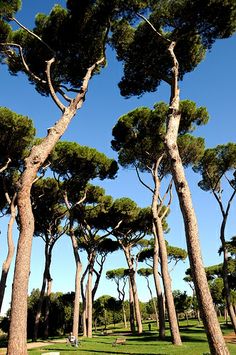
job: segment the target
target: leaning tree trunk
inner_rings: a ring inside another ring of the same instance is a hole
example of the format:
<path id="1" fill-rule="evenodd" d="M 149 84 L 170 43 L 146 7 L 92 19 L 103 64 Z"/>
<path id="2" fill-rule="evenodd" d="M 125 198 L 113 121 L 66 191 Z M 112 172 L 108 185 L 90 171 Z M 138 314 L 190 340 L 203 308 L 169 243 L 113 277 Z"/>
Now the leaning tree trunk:
<path id="1" fill-rule="evenodd" d="M 17 207 L 15 205 L 16 193 L 10 202 L 10 199 L 9 202 L 11 215 L 10 218 L 8 225 L 7 236 L 8 250 L 7 257 L 2 266 L 2 271 L 0 283 L 0 312 L 1 312 L 6 286 L 6 285 L 8 274 L 14 253 L 13 232 L 13 227 L 16 216 Z"/>
<path id="2" fill-rule="evenodd" d="M 31 150 L 29 157 L 25 159 L 25 169 L 20 180 L 18 192 L 18 205 L 20 232 L 17 249 L 13 283 L 11 306 L 11 314 L 9 334 L 9 339 L 7 353 L 9 355 L 27 355 L 27 306 L 28 284 L 29 278 L 32 241 L 34 230 L 34 218 L 31 205 L 31 188 L 38 172 L 62 135 L 63 135 L 72 119 L 78 110 L 83 104 L 89 81 L 95 68 L 103 62 L 103 58 L 88 69 L 79 93 L 67 108 L 60 104 L 59 105 L 63 113 L 60 119 L 48 131 L 48 135 L 43 139 L 39 145 L 35 145 Z M 50 67 L 53 61 L 51 59 L 47 64 L 47 73 L 49 85 L 54 101 L 58 102 L 50 80 Z"/>
<path id="3" fill-rule="evenodd" d="M 159 248 L 159 252 L 162 278 L 163 280 L 164 291 L 170 327 L 172 342 L 175 345 L 182 345 L 176 313 L 175 308 L 171 285 L 171 280 L 168 268 L 168 257 L 166 245 L 164 235 L 162 221 L 164 220 L 159 215 L 163 206 L 158 207 L 158 202 L 160 190 L 160 181 L 158 177 L 158 170 L 159 164 L 162 158 L 161 156 L 158 162 L 156 162 L 155 167 L 153 171 L 153 175 L 154 183 L 155 184 L 152 202 L 152 211 L 154 227 L 154 235 L 157 240 Z"/>
<path id="4" fill-rule="evenodd" d="M 173 61 L 173 66 L 172 71 L 173 75 L 172 90 L 170 102 L 169 113 L 167 123 L 167 130 L 165 140 L 165 147 L 171 163 L 171 170 L 175 185 L 184 222 L 187 245 L 189 260 L 199 306 L 202 315 L 203 321 L 207 336 L 211 354 L 218 355 L 229 355 L 229 352 L 226 346 L 215 311 L 206 276 L 202 259 L 199 238 L 197 221 L 194 209 L 192 203 L 191 195 L 187 180 L 185 176 L 183 165 L 178 151 L 177 140 L 180 119 L 179 106 L 178 70 L 178 63 L 174 53 L 175 42 L 172 42 L 169 47 L 169 51 Z"/>
<path id="5" fill-rule="evenodd" d="M 153 206 L 153 213 L 154 223 L 159 244 L 159 252 L 161 263 L 161 271 L 163 282 L 167 310 L 170 327 L 172 342 L 175 345 L 182 345 L 178 324 L 175 308 L 171 285 L 171 279 L 169 274 L 168 265 L 168 258 L 164 236 L 163 232 L 162 221 L 158 215 L 157 208 L 157 203 L 154 202 L 152 208 Z"/>
<path id="6" fill-rule="evenodd" d="M 138 333 L 141 334 L 143 330 L 142 328 L 142 324 L 140 308 L 139 302 L 137 289 L 135 277 L 135 272 L 133 268 L 133 264 L 130 257 L 129 249 L 124 247 L 123 248 L 126 258 L 129 269 L 129 275 L 131 286 L 131 287 L 133 294 L 134 305 L 135 313 L 136 320 Z"/>
<path id="7" fill-rule="evenodd" d="M 154 242 L 154 246 L 153 265 L 153 271 L 154 281 L 157 297 L 158 312 L 159 326 L 159 338 L 164 340 L 165 336 L 165 307 L 162 290 L 161 287 L 160 278 L 158 270 L 159 264 L 159 246 L 155 228 L 153 225 Z"/>
<path id="8" fill-rule="evenodd" d="M 122 301 L 122 311 L 123 317 L 124 327 L 126 330 L 127 326 L 126 312 L 124 304 L 124 301 Z"/>
<path id="9" fill-rule="evenodd" d="M 74 300 L 73 319 L 73 327 L 72 331 L 73 335 L 77 338 L 78 337 L 79 327 L 79 313 L 80 305 L 81 285 L 81 279 L 82 265 L 79 254 L 78 245 L 77 240 L 74 234 L 74 232 L 71 228 L 70 235 L 73 249 L 76 267 L 75 284 L 75 296 Z"/>

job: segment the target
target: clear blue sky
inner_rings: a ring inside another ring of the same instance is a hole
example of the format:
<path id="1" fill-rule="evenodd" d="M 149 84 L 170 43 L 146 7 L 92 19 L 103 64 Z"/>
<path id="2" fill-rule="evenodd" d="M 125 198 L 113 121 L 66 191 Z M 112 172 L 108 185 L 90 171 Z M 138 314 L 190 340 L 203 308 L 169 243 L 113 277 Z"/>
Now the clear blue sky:
<path id="1" fill-rule="evenodd" d="M 181 85 L 181 99 L 191 99 L 199 105 L 207 107 L 211 118 L 209 124 L 197 130 L 195 134 L 204 137 L 208 147 L 235 141 L 236 124 L 235 115 L 236 92 L 235 88 L 236 76 L 236 35 L 230 39 L 217 41 L 206 58 L 193 73 L 187 74 Z M 158 101 L 169 101 L 169 88 L 163 84 L 156 93 L 148 94 L 139 99 L 135 98 L 125 99 L 120 96 L 117 85 L 122 75 L 122 65 L 116 61 L 114 53 L 108 49 L 108 66 L 102 71 L 100 75 L 93 78 L 83 107 L 77 114 L 62 140 L 76 141 L 80 144 L 93 147 L 111 157 L 116 158 L 116 153 L 110 148 L 111 132 L 118 118 L 125 113 L 139 106 L 147 106 L 151 107 Z M 5 106 L 18 113 L 29 116 L 34 122 L 39 137 L 45 136 L 47 127 L 51 127 L 61 114 L 50 98 L 46 98 L 39 95 L 22 74 L 17 77 L 11 77 L 5 67 L 1 67 L 0 105 Z M 221 262 L 217 252 L 220 245 L 219 237 L 220 212 L 212 195 L 200 190 L 197 185 L 200 177 L 188 169 L 186 173 L 191 187 L 194 204 L 198 218 L 203 258 L 206 266 Z M 55 246 L 52 264 L 53 291 L 61 291 L 66 292 L 73 291 L 74 285 L 74 261 L 69 238 L 64 235 Z M 151 201 L 150 193 L 139 183 L 133 170 L 125 170 L 120 168 L 117 179 L 101 183 L 107 193 L 115 198 L 125 196 L 132 198 L 142 207 L 150 205 Z M 168 221 L 170 228 L 170 232 L 166 237 L 170 244 L 186 248 L 183 224 L 175 194 Z M 44 258 L 42 240 L 35 238 L 33 244 L 31 270 L 29 289 L 41 287 Z M 24 0 L 21 12 L 17 14 L 17 18 L 26 25 L 32 27 L 35 13 L 42 12 L 47 13 L 55 2 L 51 0 L 43 1 Z M 173 289 L 191 290 L 183 280 L 185 270 L 188 266 L 188 262 L 177 265 L 172 273 Z M 108 257 L 105 270 L 120 267 L 126 267 L 122 253 Z M 115 285 L 103 278 L 97 294 L 99 296 L 105 293 L 116 296 Z M 231 212 L 226 234 L 228 238 L 236 234 L 235 229 L 236 200 Z M 0 263 L 6 256 L 6 220 L 1 223 L 1 242 Z M 13 270 L 13 264 L 8 280 L 3 312 L 9 307 Z M 138 278 L 139 295 L 141 300 L 149 300 L 149 294 L 142 285 L 142 280 Z M 18 232 L 15 228 L 14 238 L 17 242 Z M 56 1 L 64 6 L 65 1 Z M 226 195 L 228 190 L 224 188 Z"/>

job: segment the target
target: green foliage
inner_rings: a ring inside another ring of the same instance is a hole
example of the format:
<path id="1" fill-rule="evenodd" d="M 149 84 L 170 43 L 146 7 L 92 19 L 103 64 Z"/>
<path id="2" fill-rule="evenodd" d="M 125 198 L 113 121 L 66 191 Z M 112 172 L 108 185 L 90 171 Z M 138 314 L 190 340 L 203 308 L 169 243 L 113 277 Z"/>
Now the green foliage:
<path id="1" fill-rule="evenodd" d="M 166 155 L 164 145 L 164 137 L 166 130 L 166 120 L 168 113 L 168 105 L 163 102 L 156 103 L 153 110 L 145 107 L 138 108 L 120 117 L 112 132 L 114 138 L 112 141 L 112 148 L 118 152 L 118 159 L 120 164 L 125 167 L 133 166 L 137 168 L 141 171 L 145 171 L 150 172 L 150 170 L 158 159 L 163 156 L 162 160 L 159 167 L 159 176 L 161 177 L 170 171 L 169 161 Z M 180 153 L 184 166 L 192 164 L 196 164 L 203 154 L 204 150 L 204 139 L 191 136 L 187 133 L 192 131 L 199 125 L 206 124 L 209 118 L 207 111 L 204 107 L 197 108 L 196 104 L 188 99 L 180 102 L 181 122 L 179 133 L 178 144 Z"/>
<path id="2" fill-rule="evenodd" d="M 23 160 L 29 153 L 29 148 L 32 143 L 35 133 L 35 129 L 32 120 L 25 116 L 20 115 L 4 107 L 0 107 L 0 166 L 4 165 L 9 157 L 11 160 L 11 167 L 15 167 L 18 168 L 22 167 Z"/>
<path id="3" fill-rule="evenodd" d="M 149 277 L 149 276 L 153 275 L 153 269 L 151 268 L 141 268 L 137 271 L 139 276 Z"/>
<path id="4" fill-rule="evenodd" d="M 16 11 L 20 10 L 21 4 L 21 0 L 1 0 L 0 5 L 0 17 L 3 18 L 1 17 L 7 18 L 13 15 Z"/>
<path id="5" fill-rule="evenodd" d="M 116 49 L 118 58 L 124 62 L 124 75 L 119 85 L 122 95 L 126 96 L 137 95 L 141 95 L 147 91 L 155 91 L 161 82 L 163 80 L 170 84 L 172 60 L 167 50 L 169 44 L 168 40 L 176 42 L 175 53 L 179 62 L 179 69 L 180 79 L 183 78 L 184 74 L 193 70 L 201 61 L 204 57 L 206 50 L 210 48 L 216 39 L 221 38 L 226 38 L 232 35 L 236 29 L 236 5 L 234 0 L 227 0 L 223 1 L 217 0 L 196 1 L 188 0 L 173 0 L 171 1 L 164 0 L 160 1 L 151 1 L 152 8 L 146 14 L 152 24 L 160 35 L 153 31 L 150 25 L 143 21 L 134 27 L 126 22 L 121 20 L 113 25 L 112 45 Z"/>
<path id="6" fill-rule="evenodd" d="M 186 291 L 183 292 L 179 290 L 174 290 L 173 293 L 174 300 L 176 312 L 179 313 L 183 312 L 184 313 L 189 310 L 191 309 L 192 303 L 192 297 L 187 295 Z"/>
<path id="7" fill-rule="evenodd" d="M 194 167 L 194 171 L 198 172 L 202 175 L 202 179 L 199 183 L 200 188 L 206 191 L 212 190 L 218 192 L 220 191 L 221 187 L 221 181 L 224 176 L 227 172 L 233 172 L 233 178 L 230 182 L 232 187 L 236 186 L 235 176 L 236 162 L 236 143 L 229 143 L 224 145 L 219 145 L 214 148 L 206 149 L 202 158 L 198 164 Z"/>
<path id="8" fill-rule="evenodd" d="M 32 203 L 33 211 L 35 219 L 35 227 L 34 236 L 40 236 L 44 238 L 57 238 L 63 230 L 61 225 L 62 219 L 65 215 L 65 207 L 61 204 L 63 196 L 62 196 L 60 187 L 55 179 L 49 178 L 39 180 L 32 186 Z"/>
<path id="9" fill-rule="evenodd" d="M 169 262 L 173 261 L 176 263 L 179 261 L 183 261 L 187 258 L 187 254 L 186 250 L 183 249 L 178 247 L 169 245 L 167 241 L 165 241 L 167 249 L 168 257 Z M 153 259 L 154 251 L 153 240 L 151 240 L 150 243 L 149 247 L 142 250 L 139 256 L 139 261 L 142 262 Z"/>

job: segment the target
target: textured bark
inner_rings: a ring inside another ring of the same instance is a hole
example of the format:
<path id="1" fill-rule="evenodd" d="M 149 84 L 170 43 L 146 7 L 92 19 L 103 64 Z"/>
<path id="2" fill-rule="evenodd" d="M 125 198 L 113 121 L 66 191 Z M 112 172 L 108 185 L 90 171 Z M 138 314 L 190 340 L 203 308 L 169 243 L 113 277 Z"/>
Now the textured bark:
<path id="1" fill-rule="evenodd" d="M 154 165 L 152 173 L 153 177 L 154 185 L 154 189 L 152 201 L 153 226 L 155 242 L 155 248 L 158 248 L 160 260 L 161 271 L 163 282 L 165 298 L 172 340 L 173 345 L 182 345 L 176 313 L 175 308 L 171 284 L 171 280 L 168 268 L 168 255 L 164 235 L 163 227 L 162 223 L 165 213 L 166 212 L 161 212 L 163 205 L 158 206 L 158 202 L 160 194 L 160 180 L 158 176 L 158 171 L 159 165 L 162 159 L 161 155 Z"/>
<path id="2" fill-rule="evenodd" d="M 211 295 L 209 289 L 203 263 L 201 253 L 196 215 L 193 207 L 191 195 L 187 180 L 185 176 L 183 165 L 178 151 L 177 140 L 180 119 L 179 106 L 178 70 L 178 63 L 174 53 L 175 42 L 173 42 L 169 47 L 169 51 L 173 61 L 173 67 L 172 69 L 173 77 L 171 98 L 170 101 L 169 114 L 167 122 L 167 130 L 165 140 L 166 151 L 171 161 L 171 169 L 180 206 L 184 222 L 187 245 L 189 260 L 199 306 L 207 336 L 211 354 L 218 355 L 229 355 L 219 324 L 215 311 Z"/>
<path id="3" fill-rule="evenodd" d="M 123 316 L 124 328 L 127 328 L 127 322 L 126 313 L 123 301 L 122 304 L 122 312 Z"/>
<path id="4" fill-rule="evenodd" d="M 6 285 L 8 274 L 14 253 L 15 247 L 14 249 L 13 236 L 13 227 L 15 220 L 17 207 L 15 206 L 15 202 L 16 194 L 10 202 L 9 200 L 10 206 L 10 210 L 11 214 L 10 219 L 8 225 L 7 235 L 8 253 L 6 259 L 3 264 L 2 269 L 2 271 L 0 283 L 0 312 L 1 312 L 6 286 Z"/>
<path id="5" fill-rule="evenodd" d="M 150 293 L 151 299 L 152 302 L 155 315 L 157 328 L 158 330 L 159 324 L 158 319 L 158 315 L 155 299 L 153 297 L 152 291 L 150 285 L 148 277 L 146 277 L 147 285 L 148 288 Z"/>
<path id="6" fill-rule="evenodd" d="M 135 273 L 133 263 L 131 259 L 130 252 L 129 248 L 122 247 L 125 253 L 126 258 L 129 269 L 129 275 L 131 287 L 133 293 L 133 297 L 135 313 L 136 320 L 137 326 L 137 330 L 139 334 L 141 334 L 143 329 L 142 328 L 142 324 L 140 308 L 139 302 L 137 289 L 135 277 Z"/>
<path id="7" fill-rule="evenodd" d="M 231 299 L 229 282 L 228 281 L 228 254 L 225 239 L 225 228 L 228 215 L 229 214 L 225 214 L 221 225 L 220 237 L 223 251 L 223 272 L 222 274 L 224 285 L 225 296 L 228 313 L 233 327 L 234 332 L 236 333 L 236 317 L 233 305 Z"/>
<path id="8" fill-rule="evenodd" d="M 171 285 L 171 279 L 169 274 L 168 265 L 168 256 L 163 232 L 162 221 L 158 215 L 157 208 L 157 195 L 154 194 L 153 202 L 152 207 L 154 222 L 155 227 L 159 245 L 159 252 L 161 263 L 161 271 L 163 282 L 167 310 L 170 327 L 172 342 L 175 345 L 182 345 L 178 324 L 175 308 Z"/>
<path id="9" fill-rule="evenodd" d="M 79 93 L 67 108 L 62 106 L 63 113 L 60 119 L 48 131 L 48 135 L 42 140 L 40 144 L 33 147 L 28 158 L 25 161 L 25 169 L 20 180 L 18 192 L 18 205 L 20 232 L 17 249 L 13 283 L 11 306 L 11 314 L 9 334 L 9 339 L 7 353 L 9 355 L 27 355 L 27 304 L 28 284 L 30 268 L 32 241 L 34 230 L 34 218 L 32 210 L 30 196 L 31 188 L 37 173 L 59 140 L 66 130 L 70 122 L 78 110 L 83 104 L 87 90 L 89 81 L 95 68 L 104 61 L 104 58 L 93 65 L 88 69 Z M 52 96 L 55 96 L 49 77 L 48 73 L 48 81 Z M 50 68 L 50 64 L 48 61 L 48 72 Z"/>
<path id="10" fill-rule="evenodd" d="M 49 323 L 50 305 L 50 298 L 52 287 L 52 280 L 53 279 L 49 278 L 47 280 L 47 287 L 45 303 L 45 311 L 44 328 L 44 337 L 47 339 L 49 335 Z"/>
<path id="11" fill-rule="evenodd" d="M 134 312 L 134 308 L 133 293 L 131 283 L 129 278 L 129 297 L 130 313 L 130 329 L 132 333 L 135 333 L 135 329 Z"/>
<path id="12" fill-rule="evenodd" d="M 160 278 L 158 270 L 159 262 L 159 248 L 157 236 L 155 230 L 155 226 L 154 229 L 154 245 L 153 266 L 153 271 L 154 281 L 157 297 L 158 312 L 159 326 L 159 338 L 164 340 L 165 336 L 165 308 L 162 290 L 161 287 Z"/>
<path id="13" fill-rule="evenodd" d="M 74 300 L 73 319 L 73 327 L 72 332 L 75 337 L 79 336 L 78 335 L 79 329 L 79 318 L 80 300 L 81 290 L 80 292 L 81 283 L 81 279 L 82 265 L 79 254 L 77 239 L 76 238 L 73 231 L 71 231 L 70 234 L 74 255 L 76 267 L 75 284 L 75 296 Z"/>
<path id="14" fill-rule="evenodd" d="M 87 337 L 92 338 L 92 308 L 93 310 L 92 303 L 92 285 L 93 269 L 93 265 L 90 264 L 88 273 L 87 292 L 87 308 L 86 306 L 87 312 Z"/>

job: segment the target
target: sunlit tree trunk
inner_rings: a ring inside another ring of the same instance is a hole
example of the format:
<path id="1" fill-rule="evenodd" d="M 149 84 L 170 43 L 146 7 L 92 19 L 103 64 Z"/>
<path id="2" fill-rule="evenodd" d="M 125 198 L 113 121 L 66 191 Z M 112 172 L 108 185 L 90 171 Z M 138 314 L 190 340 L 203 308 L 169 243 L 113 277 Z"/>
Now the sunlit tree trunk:
<path id="1" fill-rule="evenodd" d="M 134 317 L 135 319 L 134 314 L 134 308 L 133 293 L 131 283 L 129 278 L 129 298 L 130 314 L 130 329 L 132 333 L 135 333 L 135 326 Z"/>
<path id="2" fill-rule="evenodd" d="M 162 221 L 164 219 L 159 216 L 161 212 L 163 206 L 158 207 L 158 201 L 160 190 L 160 181 L 158 177 L 158 169 L 162 157 L 158 160 L 153 168 L 154 190 L 152 202 L 152 209 L 154 228 L 155 228 L 154 235 L 158 242 L 161 270 L 162 276 L 167 309 L 170 328 L 172 339 L 172 343 L 175 345 L 182 345 L 179 329 L 178 322 L 176 314 L 174 302 L 171 285 L 171 280 L 168 268 L 168 257 L 166 245 L 164 235 Z"/>
<path id="3" fill-rule="evenodd" d="M 141 334 L 142 332 L 142 324 L 140 308 L 139 302 L 137 289 L 135 277 L 135 272 L 132 260 L 131 259 L 130 252 L 129 248 L 123 247 L 123 249 L 125 253 L 126 258 L 129 269 L 129 276 L 132 290 L 133 294 L 134 305 L 135 313 L 136 320 L 138 333 Z"/>
<path id="4" fill-rule="evenodd" d="M 91 262 L 89 265 L 88 275 L 87 290 L 87 308 L 86 306 L 87 312 L 87 337 L 91 338 L 92 336 L 92 308 L 93 310 L 92 302 L 93 304 L 92 297 L 92 285 L 93 269 L 93 265 Z"/>
<path id="5" fill-rule="evenodd" d="M 153 266 L 153 271 L 154 281 L 157 297 L 158 312 L 159 326 L 159 338 L 164 340 L 165 336 L 165 307 L 163 295 L 161 287 L 160 278 L 158 270 L 159 264 L 159 248 L 158 241 L 156 233 L 155 226 L 153 226 L 154 241 L 154 245 Z"/>
<path id="6" fill-rule="evenodd" d="M 52 289 L 52 280 L 49 274 L 49 278 L 47 280 L 47 286 L 45 302 L 45 310 L 44 327 L 44 337 L 47 339 L 49 335 L 49 323 L 50 305 L 50 297 Z"/>
<path id="7" fill-rule="evenodd" d="M 175 42 L 172 42 L 168 49 L 170 53 L 173 63 L 172 74 L 173 72 L 172 88 L 167 126 L 167 130 L 165 140 L 166 151 L 171 162 L 171 170 L 175 185 L 184 222 L 186 237 L 189 260 L 199 306 L 207 336 L 211 353 L 217 355 L 229 355 L 219 324 L 208 285 L 203 263 L 201 254 L 201 250 L 199 240 L 197 220 L 193 206 L 190 190 L 186 179 L 182 162 L 179 153 L 177 143 L 177 139 L 180 120 L 179 105 L 178 69 L 178 63 L 174 53 Z"/>
<path id="8" fill-rule="evenodd" d="M 7 231 L 7 237 L 8 251 L 6 259 L 3 264 L 2 266 L 2 270 L 0 284 L 0 312 L 1 312 L 6 286 L 6 285 L 8 274 L 10 267 L 14 254 L 14 249 L 15 251 L 13 240 L 13 226 L 15 221 L 17 208 L 15 205 L 16 193 L 13 197 L 11 201 L 7 193 L 6 195 L 10 208 L 10 213 L 11 213 Z"/>
<path id="9" fill-rule="evenodd" d="M 93 65 L 88 69 L 83 81 L 80 91 L 68 107 L 60 107 L 62 111 L 62 115 L 55 125 L 49 129 L 46 137 L 37 145 L 33 146 L 29 155 L 25 160 L 25 168 L 19 183 L 17 200 L 18 208 L 20 232 L 17 249 L 12 292 L 11 307 L 11 315 L 9 333 L 9 337 L 7 355 L 27 355 L 27 307 L 28 285 L 30 269 L 31 252 L 34 229 L 34 218 L 31 203 L 31 189 L 34 181 L 39 170 L 59 140 L 66 130 L 73 117 L 83 104 L 89 81 L 95 68 L 104 61 L 104 58 Z M 52 87 L 50 76 L 50 69 L 54 59 L 47 62 L 47 76 L 52 96 L 55 100 L 55 93 Z"/>
<path id="10" fill-rule="evenodd" d="M 74 299 L 73 318 L 73 325 L 72 332 L 75 337 L 78 337 L 79 327 L 79 314 L 80 306 L 81 286 L 81 280 L 82 264 L 80 259 L 77 240 L 74 234 L 74 232 L 71 228 L 70 233 L 70 235 L 73 249 L 76 267 L 75 282 L 75 295 Z"/>

